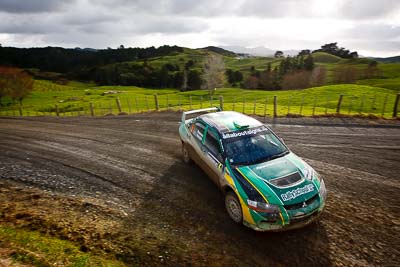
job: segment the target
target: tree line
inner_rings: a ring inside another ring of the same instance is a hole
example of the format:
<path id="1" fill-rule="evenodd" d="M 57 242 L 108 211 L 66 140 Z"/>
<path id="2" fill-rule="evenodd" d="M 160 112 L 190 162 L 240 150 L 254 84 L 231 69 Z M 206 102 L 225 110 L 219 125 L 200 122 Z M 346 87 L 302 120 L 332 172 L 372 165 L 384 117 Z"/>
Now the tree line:
<path id="1" fill-rule="evenodd" d="M 84 69 L 90 69 L 91 67 L 100 66 L 122 62 L 132 61 L 154 57 L 167 55 L 173 52 L 182 53 L 183 47 L 165 45 L 155 48 L 154 46 L 146 48 L 126 48 L 122 45 L 116 49 L 83 49 L 77 48 L 73 49 L 69 49 L 58 47 L 28 48 L 0 47 L 0 65 L 13 66 L 23 68 L 37 68 L 44 71 L 64 73 L 75 72 Z"/>
<path id="2" fill-rule="evenodd" d="M 246 79 L 243 84 L 244 87 L 250 89 L 264 89 L 268 90 L 291 89 L 300 89 L 323 84 L 325 80 L 326 70 L 320 67 L 315 67 L 314 61 L 311 53 L 305 54 L 301 52 L 297 56 L 291 57 L 292 56 L 283 57 L 279 64 L 273 68 L 271 63 L 268 63 L 267 68 L 262 71 L 257 70 L 253 67 L 250 68 L 250 74 Z"/>

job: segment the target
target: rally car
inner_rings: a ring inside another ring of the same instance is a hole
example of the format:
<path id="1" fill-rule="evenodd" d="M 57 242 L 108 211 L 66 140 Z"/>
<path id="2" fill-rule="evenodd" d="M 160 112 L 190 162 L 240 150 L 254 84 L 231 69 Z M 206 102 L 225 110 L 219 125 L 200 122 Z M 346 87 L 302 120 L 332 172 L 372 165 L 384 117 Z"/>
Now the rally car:
<path id="1" fill-rule="evenodd" d="M 298 228 L 307 225 L 316 219 L 322 211 L 325 204 L 327 193 L 323 179 L 315 170 L 304 161 L 293 153 L 284 143 L 268 126 L 253 118 L 237 112 L 229 111 L 222 111 L 217 107 L 183 112 L 179 130 L 182 146 L 183 161 L 189 163 L 193 161 L 204 170 L 204 171 L 225 195 L 225 206 L 228 214 L 234 222 L 245 225 L 259 231 L 275 231 Z M 190 119 L 187 119 L 188 114 L 206 113 Z"/>

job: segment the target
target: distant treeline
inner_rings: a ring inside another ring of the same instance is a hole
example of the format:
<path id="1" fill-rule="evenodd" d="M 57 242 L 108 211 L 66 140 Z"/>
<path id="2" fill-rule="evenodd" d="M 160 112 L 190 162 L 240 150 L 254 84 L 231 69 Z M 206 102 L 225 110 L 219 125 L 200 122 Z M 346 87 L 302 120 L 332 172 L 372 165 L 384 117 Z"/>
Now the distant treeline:
<path id="1" fill-rule="evenodd" d="M 121 62 L 131 61 L 166 55 L 175 52 L 183 52 L 183 48 L 176 46 L 161 46 L 157 48 L 153 47 L 145 48 L 125 48 L 121 45 L 119 49 L 82 49 L 78 48 L 74 49 L 69 49 L 57 47 L 33 48 L 28 48 L 0 47 L 0 65 L 24 68 L 37 68 L 43 71 L 64 73 L 75 72 L 82 69 L 88 68 Z"/>

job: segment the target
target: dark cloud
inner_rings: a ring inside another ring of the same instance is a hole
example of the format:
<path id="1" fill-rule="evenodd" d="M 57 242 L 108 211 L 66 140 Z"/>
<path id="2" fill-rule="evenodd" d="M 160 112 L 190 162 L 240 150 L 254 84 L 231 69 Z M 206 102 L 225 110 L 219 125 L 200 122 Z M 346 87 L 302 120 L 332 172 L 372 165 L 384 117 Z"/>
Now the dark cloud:
<path id="1" fill-rule="evenodd" d="M 41 34 L 58 32 L 65 29 L 64 25 L 56 23 L 55 17 L 50 16 L 44 16 L 36 14 L 25 15 L 25 16 L 18 14 L 14 14 L 10 16 L 5 16 L 4 14 L 0 14 L 0 33 L 19 34 Z"/>
<path id="2" fill-rule="evenodd" d="M 0 0 L 0 11 L 11 13 L 30 13 L 49 12 L 62 10 L 65 6 L 69 4 L 73 4 L 76 0 L 64 0 L 60 1 L 56 0 Z"/>
<path id="3" fill-rule="evenodd" d="M 121 9 L 130 10 L 134 14 L 140 12 L 140 13 L 168 15 L 175 16 L 173 15 L 183 16 L 200 17 L 233 15 L 240 6 L 239 4 L 228 0 L 205 0 L 201 1 L 187 0 L 155 0 L 151 1 L 147 0 L 116 0 L 112 1 L 104 0 L 90 0 L 92 4 Z"/>
<path id="4" fill-rule="evenodd" d="M 164 43 L 192 46 L 199 43 L 203 46 L 210 45 L 268 46 L 274 49 L 280 49 L 284 46 L 297 49 L 318 47 L 323 43 L 337 41 L 342 46 L 352 45 L 349 49 L 358 50 L 357 44 L 365 50 L 378 52 L 395 51 L 400 39 L 400 0 L 332 0 L 328 2 L 316 0 L 154 0 L 0 0 L 0 42 L 12 46 L 14 41 L 22 46 L 53 45 L 77 46 L 86 47 L 92 46 L 96 48 L 118 45 L 122 43 L 127 46 L 160 44 Z"/>

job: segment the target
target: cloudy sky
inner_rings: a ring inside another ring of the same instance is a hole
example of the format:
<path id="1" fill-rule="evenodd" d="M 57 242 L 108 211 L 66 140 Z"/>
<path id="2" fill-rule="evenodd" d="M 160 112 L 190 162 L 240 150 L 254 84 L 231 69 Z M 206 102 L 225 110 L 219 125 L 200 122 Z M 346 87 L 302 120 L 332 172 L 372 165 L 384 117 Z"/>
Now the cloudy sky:
<path id="1" fill-rule="evenodd" d="M 342 46 L 366 56 L 389 56 L 400 55 L 400 0 L 207 0 L 203 1 L 199 0 L 0 0 L 0 43 L 4 46 L 31 47 L 50 46 L 103 48 L 116 47 L 122 44 L 126 47 L 136 47 L 159 46 L 165 44 L 197 48 L 211 45 L 220 46 L 266 47 L 273 49 L 315 49 L 328 42 L 337 42 Z"/>

